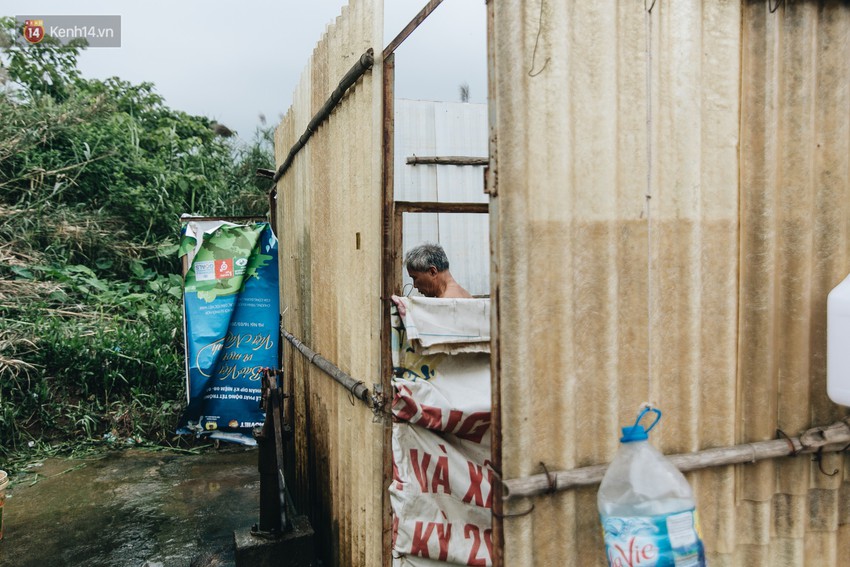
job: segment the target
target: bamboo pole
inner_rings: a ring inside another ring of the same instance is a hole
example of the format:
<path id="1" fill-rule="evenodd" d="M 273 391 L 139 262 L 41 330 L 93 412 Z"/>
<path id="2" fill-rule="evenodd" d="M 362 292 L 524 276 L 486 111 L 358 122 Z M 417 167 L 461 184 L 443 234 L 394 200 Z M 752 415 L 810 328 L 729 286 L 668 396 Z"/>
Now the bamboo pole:
<path id="1" fill-rule="evenodd" d="M 330 115 L 334 108 L 338 105 L 346 91 L 373 66 L 374 58 L 373 48 L 369 48 L 358 60 L 340 81 L 337 87 L 319 111 L 313 117 L 308 124 L 304 133 L 292 147 L 286 158 L 273 177 L 273 181 L 277 183 L 290 167 L 295 157 L 319 127 Z"/>
<path id="2" fill-rule="evenodd" d="M 455 156 L 414 156 L 406 157 L 406 163 L 410 165 L 446 165 L 469 166 L 487 166 L 489 163 L 489 158 L 485 157 Z"/>
<path id="3" fill-rule="evenodd" d="M 357 380 L 311 349 L 286 330 L 281 327 L 281 334 L 288 341 L 303 355 L 313 364 L 347 389 L 354 396 L 371 407 L 371 402 L 368 389 L 362 381 Z"/>
<path id="4" fill-rule="evenodd" d="M 716 448 L 690 453 L 667 456 L 670 460 L 682 473 L 712 467 L 756 462 L 762 460 L 800 454 L 845 451 L 850 443 L 850 418 L 828 426 L 816 427 L 808 430 L 799 437 L 784 437 L 780 439 L 744 444 L 728 447 Z M 600 483 L 609 465 L 595 465 L 566 471 L 561 471 L 502 481 L 504 501 L 570 489 Z"/>

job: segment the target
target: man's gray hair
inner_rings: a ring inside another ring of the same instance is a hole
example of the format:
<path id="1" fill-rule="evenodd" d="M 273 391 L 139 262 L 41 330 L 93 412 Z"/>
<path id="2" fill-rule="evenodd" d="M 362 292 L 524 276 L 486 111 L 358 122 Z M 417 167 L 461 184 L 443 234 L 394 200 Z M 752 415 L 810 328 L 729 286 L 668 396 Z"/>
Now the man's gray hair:
<path id="1" fill-rule="evenodd" d="M 404 263 L 408 270 L 415 272 L 423 272 L 428 271 L 431 266 L 435 266 L 438 272 L 442 272 L 449 269 L 449 261 L 445 252 L 441 245 L 432 243 L 424 243 L 409 250 L 404 257 Z"/>

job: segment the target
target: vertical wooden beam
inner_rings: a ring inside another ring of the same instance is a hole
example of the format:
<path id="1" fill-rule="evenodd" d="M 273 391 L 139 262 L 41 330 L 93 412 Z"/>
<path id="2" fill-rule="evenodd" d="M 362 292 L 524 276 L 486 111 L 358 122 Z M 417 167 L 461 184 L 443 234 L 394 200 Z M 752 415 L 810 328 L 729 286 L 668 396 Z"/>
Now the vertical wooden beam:
<path id="1" fill-rule="evenodd" d="M 383 62 L 383 124 L 382 135 L 383 153 L 382 176 L 382 273 L 381 300 L 382 311 L 381 330 L 381 386 L 384 398 L 390 403 L 392 391 L 392 331 L 390 319 L 391 304 L 390 296 L 398 291 L 398 247 L 395 242 L 394 181 L 394 55 L 390 54 Z M 382 498 L 383 518 L 382 529 L 383 567 L 392 567 L 392 512 L 388 487 L 392 481 L 392 424 L 386 418 L 383 423 L 383 469 Z"/>

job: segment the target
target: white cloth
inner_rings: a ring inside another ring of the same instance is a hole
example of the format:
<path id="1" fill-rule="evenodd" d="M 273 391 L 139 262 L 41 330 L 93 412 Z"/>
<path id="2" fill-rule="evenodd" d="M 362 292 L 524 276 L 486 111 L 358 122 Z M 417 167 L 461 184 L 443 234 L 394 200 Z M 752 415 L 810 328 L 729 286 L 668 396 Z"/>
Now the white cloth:
<path id="1" fill-rule="evenodd" d="M 481 298 L 448 298 L 402 297 L 393 296 L 393 300 L 399 305 L 399 313 L 403 320 L 408 339 L 417 353 L 426 354 L 446 353 L 451 354 L 467 352 L 490 352 L 490 299 Z"/>

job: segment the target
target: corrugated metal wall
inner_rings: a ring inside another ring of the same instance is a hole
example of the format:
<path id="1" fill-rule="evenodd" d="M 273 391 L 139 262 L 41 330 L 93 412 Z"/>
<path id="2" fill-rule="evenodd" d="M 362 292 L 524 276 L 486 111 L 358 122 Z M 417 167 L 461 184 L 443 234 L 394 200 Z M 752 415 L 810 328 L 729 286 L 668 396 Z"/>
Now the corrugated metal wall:
<path id="1" fill-rule="evenodd" d="M 738 439 L 765 439 L 775 435 L 775 427 L 794 432 L 813 424 L 827 424 L 845 414 L 825 396 L 825 344 L 826 294 L 850 271 L 850 90 L 850 6 L 845 2 L 787 2 L 772 15 L 763 3 L 746 3 L 743 12 L 740 187 L 741 207 L 740 350 L 738 360 Z M 826 471 L 841 470 L 835 477 L 827 477 L 806 459 L 786 459 L 764 464 L 738 476 L 738 558 L 766 557 L 752 563 L 762 565 L 844 565 L 850 561 L 850 475 L 847 458 L 829 454 L 822 465 Z"/>
<path id="2" fill-rule="evenodd" d="M 360 79 L 298 155 L 278 185 L 278 230 L 282 276 L 281 305 L 284 326 L 317 352 L 369 386 L 380 381 L 381 277 L 381 94 L 382 0 L 352 0 L 318 43 L 297 87 L 292 105 L 277 130 L 275 143 L 278 166 L 347 71 L 369 47 L 377 52 L 375 66 Z M 326 565 L 380 565 L 389 552 L 383 526 L 386 492 L 384 478 L 389 429 L 381 422 L 374 422 L 372 412 L 287 344 L 284 353 L 285 380 L 292 397 L 295 431 L 295 481 L 291 487 L 299 512 L 308 514 L 320 540 L 317 547 Z"/>
<path id="3" fill-rule="evenodd" d="M 850 7 L 841 2 L 784 2 L 771 14 L 766 1 L 657 1 L 651 15 L 652 111 L 647 127 L 646 38 L 648 34 L 643 2 L 491 1 L 492 35 L 491 99 L 496 155 L 497 194 L 491 201 L 493 291 L 498 317 L 498 373 L 502 476 L 515 478 L 556 470 L 609 462 L 617 448 L 618 427 L 634 419 L 638 405 L 649 398 L 666 413 L 653 439 L 665 452 L 676 453 L 774 438 L 778 427 L 793 435 L 810 426 L 829 424 L 844 412 L 825 399 L 825 295 L 850 269 Z M 822 468 L 842 472 L 828 478 L 805 456 L 691 473 L 711 566 L 843 565 L 850 556 L 850 494 L 847 456 L 827 455 Z M 501 519 L 505 566 L 605 564 L 593 487 L 509 504 L 507 515 L 536 506 L 530 515 Z M 652 136 L 651 224 L 646 220 L 647 128 Z M 648 225 L 651 229 L 651 270 L 648 263 Z"/>

